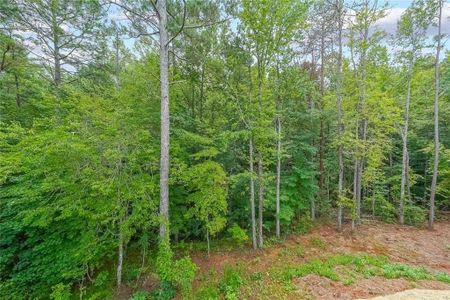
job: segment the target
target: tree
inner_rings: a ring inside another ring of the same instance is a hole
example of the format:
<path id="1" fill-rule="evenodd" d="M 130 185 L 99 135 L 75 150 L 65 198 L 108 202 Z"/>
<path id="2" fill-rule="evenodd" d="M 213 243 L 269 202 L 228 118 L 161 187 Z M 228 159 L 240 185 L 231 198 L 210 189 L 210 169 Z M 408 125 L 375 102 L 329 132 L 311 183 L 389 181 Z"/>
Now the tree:
<path id="1" fill-rule="evenodd" d="M 18 29 L 26 30 L 32 33 L 28 39 L 36 46 L 31 52 L 33 56 L 36 56 L 42 63 L 56 88 L 58 88 L 63 81 L 63 73 L 72 71 L 70 69 L 77 69 L 92 58 L 91 52 L 95 42 L 94 38 L 99 25 L 100 18 L 102 15 L 101 7 L 98 1 L 73 1 L 61 0 L 27 1 L 18 0 L 14 3 L 17 5 L 17 15 Z"/>
<path id="2" fill-rule="evenodd" d="M 429 214 L 428 227 L 431 231 L 434 225 L 435 207 L 435 200 L 437 181 L 438 174 L 439 156 L 439 149 L 440 145 L 439 140 L 439 105 L 440 89 L 439 85 L 440 81 L 439 72 L 440 57 L 440 53 L 442 45 L 442 27 L 442 12 L 445 0 L 438 0 L 437 3 L 433 2 L 437 7 L 436 13 L 437 15 L 437 26 L 438 32 L 436 38 L 436 50 L 434 68 L 434 150 L 433 173 L 432 181 L 431 185 Z"/>
<path id="3" fill-rule="evenodd" d="M 226 175 L 221 166 L 217 163 L 211 160 L 207 160 L 195 165 L 190 168 L 185 175 L 185 179 L 191 191 L 188 197 L 188 202 L 191 206 L 187 212 L 187 217 L 197 219 L 203 223 L 205 228 L 208 253 L 208 258 L 210 253 L 210 236 L 213 236 L 219 232 L 225 227 L 226 221 L 225 215 L 227 211 L 227 204 Z"/>
<path id="4" fill-rule="evenodd" d="M 401 133 L 403 147 L 402 154 L 402 171 L 399 210 L 399 223 L 404 224 L 404 210 L 405 192 L 409 168 L 408 147 L 408 135 L 410 114 L 411 88 L 414 65 L 420 50 L 423 46 L 424 38 L 427 25 L 427 20 L 425 17 L 424 7 L 421 7 L 421 2 L 415 2 L 404 12 L 398 25 L 398 39 L 405 49 L 409 50 L 403 50 L 407 66 L 407 86 L 404 117 L 404 124 Z"/>
<path id="5" fill-rule="evenodd" d="M 265 148 L 267 137 L 262 136 L 267 127 L 267 121 L 266 116 L 268 109 L 264 103 L 264 97 L 263 93 L 265 81 L 266 72 L 275 57 L 282 49 L 286 49 L 289 45 L 292 38 L 300 27 L 303 22 L 304 15 L 306 7 L 303 2 L 287 0 L 276 3 L 272 1 L 243 1 L 241 10 L 239 16 L 248 39 L 250 43 L 250 53 L 254 57 L 256 65 L 256 82 L 257 88 L 256 92 L 258 105 L 258 114 L 255 122 L 256 128 L 257 172 L 259 190 L 258 195 L 259 199 L 258 204 L 258 246 L 263 248 L 263 221 L 264 199 L 265 186 L 263 174 L 263 163 Z"/>
<path id="6" fill-rule="evenodd" d="M 355 5 L 352 9 L 354 10 L 355 14 L 354 20 L 350 26 L 349 33 L 349 45 L 353 67 L 357 74 L 358 96 L 359 100 L 356 108 L 358 113 L 356 121 L 355 133 L 356 147 L 354 153 L 354 176 L 353 191 L 356 208 L 356 223 L 360 225 L 361 219 L 362 182 L 367 134 L 367 120 L 365 103 L 367 95 L 367 59 L 368 51 L 377 44 L 379 40 L 382 36 L 382 32 L 375 30 L 371 32 L 373 25 L 381 18 L 385 15 L 386 5 L 380 7 L 378 0 L 363 0 Z"/>

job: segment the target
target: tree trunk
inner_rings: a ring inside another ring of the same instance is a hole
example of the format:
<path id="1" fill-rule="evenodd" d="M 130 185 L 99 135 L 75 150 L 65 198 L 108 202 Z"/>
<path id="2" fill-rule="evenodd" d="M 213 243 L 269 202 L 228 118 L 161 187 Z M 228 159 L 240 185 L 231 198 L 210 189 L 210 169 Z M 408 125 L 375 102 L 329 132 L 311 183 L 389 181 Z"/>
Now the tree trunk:
<path id="1" fill-rule="evenodd" d="M 264 193 L 263 172 L 262 157 L 260 153 L 258 159 L 258 171 L 259 193 L 259 200 L 258 215 L 259 237 L 258 244 L 259 248 L 263 248 L 263 221 L 264 199 Z"/>
<path id="2" fill-rule="evenodd" d="M 277 110 L 277 158 L 276 191 L 276 234 L 277 238 L 280 238 L 281 231 L 280 228 L 280 198 L 281 176 L 281 105 L 280 84 L 279 67 L 277 62 L 276 70 L 277 72 L 277 104 L 276 102 Z"/>
<path id="3" fill-rule="evenodd" d="M 118 263 L 116 273 L 116 282 L 117 288 L 121 288 L 122 278 L 123 258 L 123 247 L 124 249 L 123 240 L 123 236 L 122 231 L 123 230 L 119 229 L 119 236 L 118 255 Z"/>
<path id="4" fill-rule="evenodd" d="M 207 246 L 207 255 L 209 259 L 210 256 L 210 242 L 209 231 L 207 228 L 206 230 Z"/>
<path id="5" fill-rule="evenodd" d="M 408 140 L 409 118 L 410 105 L 411 93 L 411 86 L 413 66 L 413 62 L 411 60 L 408 73 L 407 92 L 405 108 L 405 122 L 402 134 L 403 149 L 402 154 L 402 168 L 401 187 L 400 192 L 399 215 L 399 222 L 402 226 L 404 223 L 404 213 L 405 191 L 405 187 L 406 187 L 409 168 L 408 149 Z"/>
<path id="6" fill-rule="evenodd" d="M 434 72 L 435 78 L 434 87 L 435 91 L 434 98 L 434 157 L 433 174 L 431 187 L 428 228 L 432 230 L 434 226 L 435 206 L 435 201 L 436 189 L 438 173 L 439 151 L 439 89 L 439 65 L 441 45 L 441 39 L 442 13 L 443 1 L 439 0 L 438 24 L 438 28 L 437 47 L 436 52 Z"/>
<path id="7" fill-rule="evenodd" d="M 253 155 L 253 142 L 252 137 L 250 137 L 249 142 L 249 167 L 251 176 L 250 179 L 250 196 L 251 216 L 251 220 L 252 240 L 252 244 L 254 249 L 258 248 L 257 247 L 256 221 L 255 212 L 255 191 L 254 176 Z"/>
<path id="8" fill-rule="evenodd" d="M 276 235 L 279 239 L 280 235 L 280 195 L 281 173 L 281 120 L 279 115 L 277 118 L 277 139 L 278 137 L 277 144 L 277 175 L 276 184 Z"/>
<path id="9" fill-rule="evenodd" d="M 160 81 L 161 103 L 161 130 L 160 177 L 160 215 L 161 219 L 160 230 L 160 234 L 161 238 L 169 238 L 169 231 L 168 227 L 169 223 L 169 189 L 168 185 L 169 169 L 169 128 L 170 124 L 169 113 L 169 89 L 168 66 L 168 42 L 167 21 L 166 0 L 159 0 L 156 4 L 159 17 L 160 55 Z"/>
<path id="10" fill-rule="evenodd" d="M 340 140 L 343 133 L 342 114 L 342 60 L 343 54 L 342 41 L 343 19 L 343 0 L 338 0 L 337 4 L 338 6 L 338 47 L 339 49 L 337 63 L 336 88 L 336 102 L 338 114 L 338 139 Z M 344 169 L 343 152 L 343 147 L 340 141 L 338 148 L 338 163 L 339 167 L 338 182 L 338 202 L 342 196 L 343 188 Z M 338 230 L 341 231 L 342 229 L 342 205 L 338 203 Z"/>
<path id="11" fill-rule="evenodd" d="M 325 25 L 323 21 L 320 28 L 322 28 L 321 39 L 320 54 L 321 58 L 320 75 L 320 91 L 321 99 L 320 108 L 321 112 L 320 117 L 320 124 L 319 157 L 319 200 L 323 201 L 325 177 L 324 156 L 325 146 L 324 125 L 322 113 L 323 107 L 325 88 L 325 80 L 324 76 L 325 62 L 324 58 L 325 54 Z"/>

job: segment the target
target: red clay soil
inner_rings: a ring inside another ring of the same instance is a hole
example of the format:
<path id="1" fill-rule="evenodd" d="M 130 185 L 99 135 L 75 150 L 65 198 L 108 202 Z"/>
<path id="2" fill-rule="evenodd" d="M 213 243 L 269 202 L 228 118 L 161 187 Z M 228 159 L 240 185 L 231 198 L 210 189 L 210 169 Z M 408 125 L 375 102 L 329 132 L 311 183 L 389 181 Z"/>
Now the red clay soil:
<path id="1" fill-rule="evenodd" d="M 300 264 L 315 258 L 341 253 L 362 253 L 387 256 L 391 261 L 404 263 L 416 266 L 423 266 L 438 271 L 450 272 L 450 221 L 443 221 L 435 224 L 435 230 L 420 229 L 413 227 L 381 223 L 372 221 L 358 227 L 355 233 L 346 228 L 342 233 L 336 232 L 334 226 L 322 226 L 305 235 L 288 237 L 284 244 L 273 246 L 265 250 L 254 251 L 249 249 L 219 253 L 212 253 L 208 260 L 203 253 L 192 254 L 193 261 L 200 267 L 200 273 L 206 272 L 212 268 L 221 273 L 225 265 L 243 264 L 248 275 L 256 271 L 265 272 L 278 261 L 283 253 L 283 248 L 290 249 L 298 244 L 303 246 L 304 250 L 303 255 L 291 258 L 293 264 Z M 450 289 L 450 285 L 434 281 L 421 281 L 411 282 L 404 279 L 387 279 L 379 277 L 358 280 L 352 284 L 347 285 L 314 275 L 309 275 L 302 278 L 294 279 L 294 284 L 305 293 L 305 299 L 345 299 L 368 298 L 376 296 L 389 294 L 413 288 L 440 289 Z M 310 240 L 314 237 L 319 237 L 324 243 L 324 247 L 312 246 Z M 300 299 L 296 297 L 292 299 Z"/>

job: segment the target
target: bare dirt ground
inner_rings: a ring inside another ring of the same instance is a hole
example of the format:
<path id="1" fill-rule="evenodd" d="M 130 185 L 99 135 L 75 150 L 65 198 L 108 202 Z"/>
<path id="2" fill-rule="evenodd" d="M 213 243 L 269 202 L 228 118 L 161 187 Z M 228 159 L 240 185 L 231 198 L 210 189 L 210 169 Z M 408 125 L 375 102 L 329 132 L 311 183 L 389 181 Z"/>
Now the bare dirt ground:
<path id="1" fill-rule="evenodd" d="M 434 231 L 372 221 L 368 221 L 353 232 L 346 228 L 342 233 L 336 232 L 334 226 L 320 226 L 309 233 L 301 236 L 289 236 L 284 243 L 274 245 L 265 250 L 255 252 L 249 249 L 212 253 L 208 260 L 204 254 L 197 253 L 193 255 L 193 260 L 200 266 L 200 273 L 205 273 L 212 269 L 216 270 L 220 275 L 225 265 L 243 265 L 248 275 L 254 272 L 266 272 L 274 264 L 279 263 L 284 251 L 292 251 L 296 245 L 301 245 L 303 249 L 302 255 L 289 257 L 289 263 L 297 265 L 307 262 L 313 259 L 341 253 L 380 255 L 386 256 L 393 262 L 405 263 L 414 266 L 423 266 L 430 270 L 450 272 L 450 221 L 443 221 L 436 223 Z M 409 281 L 405 279 L 386 279 L 382 277 L 374 277 L 366 279 L 360 279 L 348 285 L 312 274 L 299 278 L 295 278 L 293 282 L 299 292 L 294 296 L 287 299 L 348 299 L 371 298 L 417 288 L 431 290 L 450 290 L 450 285 L 442 282 L 429 280 Z M 319 247 L 310 241 L 316 237 L 324 242 L 323 247 Z M 254 296 L 250 299 L 276 299 L 269 296 L 265 297 Z M 423 299 L 421 298 L 407 298 L 411 299 Z"/>

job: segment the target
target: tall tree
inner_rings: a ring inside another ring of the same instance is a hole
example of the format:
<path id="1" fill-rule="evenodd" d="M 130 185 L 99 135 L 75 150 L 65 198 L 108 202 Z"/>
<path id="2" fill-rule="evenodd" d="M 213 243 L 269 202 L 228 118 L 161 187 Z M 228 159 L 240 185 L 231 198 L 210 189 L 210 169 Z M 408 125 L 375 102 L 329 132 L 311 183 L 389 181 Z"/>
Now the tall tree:
<path id="1" fill-rule="evenodd" d="M 406 10 L 398 24 L 398 38 L 400 43 L 403 47 L 403 56 L 406 61 L 407 69 L 406 97 L 404 113 L 404 124 L 401 130 L 402 144 L 402 170 L 400 192 L 399 215 L 399 223 L 404 224 L 404 206 L 409 167 L 408 142 L 408 136 L 410 117 L 411 89 L 414 65 L 420 50 L 423 46 L 423 42 L 427 25 L 427 20 L 425 16 L 424 8 L 420 1 L 414 1 L 410 7 Z"/>
<path id="2" fill-rule="evenodd" d="M 444 4 L 447 0 L 437 0 L 437 3 L 432 3 L 437 5 L 437 27 L 436 46 L 436 50 L 434 68 L 434 149 L 433 174 L 431 186 L 429 206 L 429 214 L 428 227 L 431 231 L 434 227 L 435 209 L 435 199 L 437 182 L 438 172 L 440 143 L 439 140 L 439 105 L 440 89 L 439 85 L 440 79 L 439 75 L 440 53 L 442 45 L 442 12 Z"/>
<path id="3" fill-rule="evenodd" d="M 63 73 L 72 72 L 84 65 L 93 58 L 92 51 L 95 44 L 95 38 L 98 31 L 100 19 L 102 15 L 102 10 L 98 1 L 80 1 L 58 0 L 30 1 L 17 0 L 17 28 L 31 33 L 28 39 L 33 43 L 34 47 L 30 50 L 32 54 L 40 60 L 45 68 L 55 87 L 59 87 L 63 80 Z"/>
<path id="4" fill-rule="evenodd" d="M 383 33 L 378 30 L 373 30 L 373 27 L 377 21 L 385 15 L 386 5 L 380 6 L 378 0 L 363 0 L 356 3 L 352 8 L 355 14 L 354 19 L 349 29 L 349 45 L 353 67 L 357 74 L 358 98 L 356 124 L 355 129 L 356 147 L 354 157 L 354 176 L 353 191 L 356 209 L 356 224 L 360 224 L 361 220 L 361 212 L 362 182 L 365 154 L 366 150 L 367 128 L 368 125 L 367 120 L 366 103 L 367 93 L 367 63 L 369 50 L 377 44 Z"/>
<path id="5" fill-rule="evenodd" d="M 161 110 L 161 136 L 160 171 L 160 214 L 161 218 L 160 231 L 160 235 L 163 239 L 168 238 L 169 234 L 168 225 L 169 227 L 169 185 L 168 181 L 169 177 L 169 137 L 170 133 L 169 96 L 169 49 L 168 51 L 169 44 L 167 24 L 167 15 L 166 0 L 159 0 L 157 3 L 157 7 L 159 35 L 160 73 Z"/>
<path id="6" fill-rule="evenodd" d="M 343 139 L 343 130 L 342 113 L 343 115 L 342 106 L 342 92 L 343 72 L 342 68 L 343 52 L 343 31 L 345 14 L 344 9 L 344 0 L 337 0 L 334 4 L 337 29 L 337 38 L 338 48 L 336 70 L 336 102 L 337 114 L 338 154 L 338 166 L 339 170 L 338 177 L 338 211 L 337 216 L 338 230 L 342 230 L 343 205 L 340 203 L 343 196 L 344 167 L 343 146 L 342 137 Z"/>

